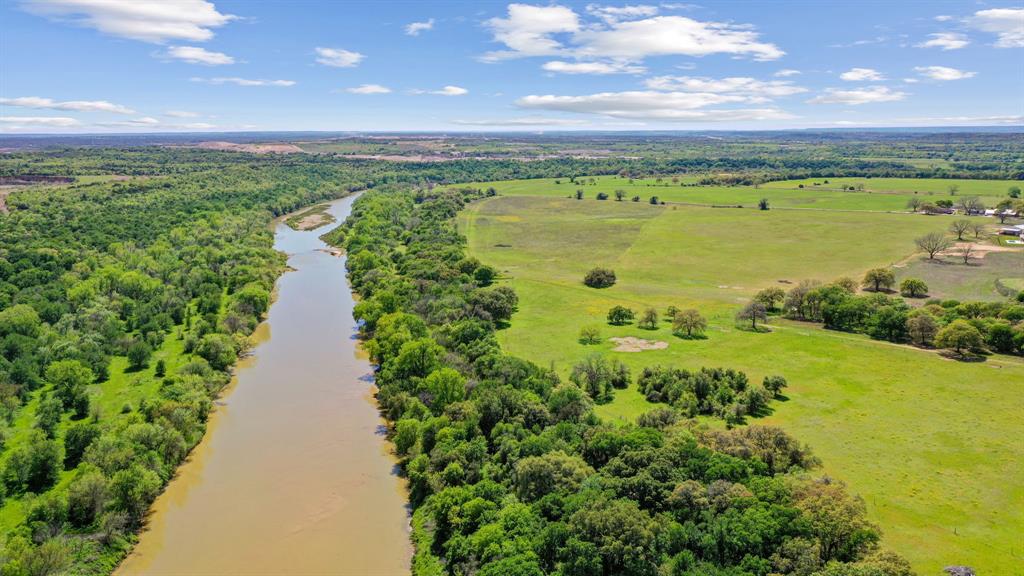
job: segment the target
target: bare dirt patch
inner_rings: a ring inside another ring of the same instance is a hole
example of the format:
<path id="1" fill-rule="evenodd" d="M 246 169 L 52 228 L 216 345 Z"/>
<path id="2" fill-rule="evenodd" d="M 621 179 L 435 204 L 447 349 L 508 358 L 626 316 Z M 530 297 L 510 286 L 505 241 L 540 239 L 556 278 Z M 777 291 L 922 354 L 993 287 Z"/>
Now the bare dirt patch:
<path id="1" fill-rule="evenodd" d="M 623 352 L 639 352 L 647 350 L 659 350 L 668 348 L 668 343 L 663 341 L 653 341 L 629 336 L 631 337 L 613 337 L 608 339 L 618 344 L 612 351 Z"/>
<path id="2" fill-rule="evenodd" d="M 1016 252 L 1021 250 L 1019 248 L 989 244 L 961 242 L 957 242 L 953 247 L 946 251 L 941 253 L 942 256 L 956 257 L 960 256 L 962 249 L 966 246 L 971 246 L 972 252 L 972 257 L 977 258 L 984 258 L 988 253 L 1003 252 Z"/>
<path id="3" fill-rule="evenodd" d="M 322 212 L 318 212 L 304 216 L 294 225 L 295 229 L 302 231 L 312 230 L 329 223 L 335 220 L 330 215 Z"/>

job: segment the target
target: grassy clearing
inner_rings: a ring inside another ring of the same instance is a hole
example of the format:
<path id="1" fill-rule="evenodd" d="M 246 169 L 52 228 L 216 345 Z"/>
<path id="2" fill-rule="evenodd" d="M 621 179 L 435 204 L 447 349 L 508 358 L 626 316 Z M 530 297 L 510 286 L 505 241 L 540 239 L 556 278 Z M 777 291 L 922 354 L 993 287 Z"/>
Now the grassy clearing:
<path id="1" fill-rule="evenodd" d="M 1016 253 L 990 253 L 966 266 L 961 260 L 950 257 L 931 260 L 925 258 L 915 259 L 905 266 L 896 270 L 897 280 L 901 281 L 908 277 L 920 278 L 928 284 L 930 297 L 947 299 L 999 301 L 1007 297 L 997 289 L 997 280 L 1007 287 L 1018 290 L 1024 290 L 1024 250 Z"/>
<path id="2" fill-rule="evenodd" d="M 825 463 L 825 472 L 848 482 L 868 503 L 872 517 L 884 527 L 886 543 L 907 556 L 922 573 L 931 574 L 952 563 L 970 564 L 982 573 L 1010 573 L 1024 557 L 1018 535 L 1024 520 L 1024 446 L 1016 439 L 1024 437 L 1024 364 L 1017 358 L 994 357 L 982 364 L 957 363 L 928 352 L 793 322 L 774 321 L 771 334 L 757 334 L 735 329 L 732 318 L 740 303 L 761 287 L 804 278 L 830 279 L 901 261 L 913 250 L 913 237 L 937 228 L 935 219 L 909 215 L 867 213 L 734 210 L 528 197 L 499 197 L 470 206 L 459 218 L 473 255 L 499 268 L 520 296 L 520 312 L 499 338 L 506 350 L 567 374 L 572 364 L 595 351 L 616 356 L 637 372 L 642 366 L 662 363 L 688 367 L 729 366 L 745 370 L 755 381 L 774 373 L 789 379 L 788 401 L 777 403 L 767 422 L 780 425 L 813 447 Z M 664 321 L 656 332 L 604 324 L 605 312 L 617 303 L 634 309 L 697 306 L 710 320 L 707 340 L 681 340 L 671 335 Z M 576 342 L 581 327 L 602 324 L 602 337 L 631 336 L 670 342 L 666 350 L 614 354 L 612 342 L 587 347 Z M 603 417 L 626 422 L 652 407 L 633 388 L 618 392 L 615 401 L 598 409 Z M 610 289 L 592 290 L 580 283 L 584 272 L 596 264 L 614 268 L 620 281 Z"/>
<path id="3" fill-rule="evenodd" d="M 537 196 L 569 198 L 582 189 L 586 201 L 594 201 L 598 193 L 609 194 L 609 203 L 614 201 L 615 190 L 624 190 L 628 202 L 636 195 L 646 204 L 653 195 L 666 202 L 706 205 L 738 205 L 754 209 L 760 199 L 767 198 L 772 207 L 790 209 L 877 211 L 905 212 L 908 200 L 916 193 L 936 199 L 948 197 L 948 185 L 960 186 L 959 195 L 978 195 L 990 206 L 1006 197 L 1006 191 L 1012 185 L 1020 185 L 1012 181 L 996 181 L 892 178 L 866 179 L 847 178 L 798 180 L 771 182 L 758 187 L 748 186 L 696 186 L 697 176 L 681 176 L 676 183 L 671 178 L 630 180 L 616 176 L 597 176 L 590 184 L 590 178 L 580 178 L 575 185 L 567 179 L 536 179 L 477 183 L 481 187 L 493 187 L 504 196 Z M 850 191 L 843 188 L 864 185 L 864 191 Z"/>

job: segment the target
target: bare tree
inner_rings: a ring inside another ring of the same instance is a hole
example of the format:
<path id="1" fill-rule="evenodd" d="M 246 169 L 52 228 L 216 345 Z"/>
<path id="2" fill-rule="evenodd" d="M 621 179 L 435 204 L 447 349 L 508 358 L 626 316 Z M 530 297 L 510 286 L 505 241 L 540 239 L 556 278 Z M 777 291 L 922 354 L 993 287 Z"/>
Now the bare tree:
<path id="1" fill-rule="evenodd" d="M 915 214 L 920 208 L 923 203 L 920 199 L 915 196 L 915 197 L 910 198 L 906 206 L 912 210 Z"/>
<path id="2" fill-rule="evenodd" d="M 975 239 L 979 239 L 985 234 L 987 230 L 985 224 L 982 222 L 976 222 L 972 223 L 971 230 L 974 235 Z"/>
<path id="3" fill-rule="evenodd" d="M 736 317 L 738 321 L 750 321 L 752 330 L 757 330 L 757 323 L 759 319 L 762 323 L 767 322 L 767 312 L 765 306 L 760 302 L 755 300 L 750 302 L 738 313 Z"/>
<path id="4" fill-rule="evenodd" d="M 975 196 L 971 197 L 962 197 L 957 204 L 957 208 L 967 215 L 979 214 L 984 213 L 985 208 L 984 204 L 978 197 Z"/>
<path id="5" fill-rule="evenodd" d="M 963 240 L 963 236 L 970 228 L 971 222 L 967 220 L 962 219 L 953 222 L 950 226 L 950 231 L 957 235 L 957 240 L 961 241 Z"/>
<path id="6" fill-rule="evenodd" d="M 951 247 L 952 243 L 945 235 L 939 232 L 932 232 L 916 239 L 915 242 L 919 249 L 929 254 L 929 259 L 934 259 L 937 254 Z"/>
<path id="7" fill-rule="evenodd" d="M 965 265 L 968 265 L 975 252 L 973 244 L 969 243 L 965 243 L 960 246 L 957 253 L 962 258 Z"/>

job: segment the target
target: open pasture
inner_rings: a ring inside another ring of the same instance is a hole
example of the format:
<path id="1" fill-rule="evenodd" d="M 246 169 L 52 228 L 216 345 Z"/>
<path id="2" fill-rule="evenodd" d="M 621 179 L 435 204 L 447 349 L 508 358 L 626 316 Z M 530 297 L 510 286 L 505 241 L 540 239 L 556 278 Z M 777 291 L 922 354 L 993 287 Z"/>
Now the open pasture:
<path id="1" fill-rule="evenodd" d="M 887 544 L 905 554 L 922 574 L 934 574 L 951 563 L 969 564 L 981 573 L 1011 573 L 1024 555 L 1014 527 L 1024 524 L 1024 447 L 1016 439 L 1024 436 L 1024 364 L 1018 358 L 994 357 L 981 364 L 957 363 L 930 352 L 794 322 L 773 320 L 771 333 L 758 334 L 736 329 L 732 314 L 759 288 L 812 278 L 830 280 L 843 274 L 859 278 L 865 269 L 897 263 L 914 251 L 913 237 L 944 227 L 938 219 L 909 215 L 848 212 L 760 211 L 526 197 L 499 197 L 472 205 L 459 216 L 460 230 L 469 236 L 469 253 L 498 268 L 520 297 L 519 311 L 499 337 L 506 350 L 544 365 L 552 364 L 565 377 L 574 362 L 598 352 L 624 361 L 635 374 L 645 365 L 668 364 L 685 367 L 726 366 L 745 370 L 754 382 L 775 373 L 788 379 L 787 401 L 774 404 L 774 412 L 762 421 L 781 426 L 812 447 L 824 462 L 824 472 L 849 483 L 866 500 L 871 516 L 883 527 Z M 667 321 L 654 331 L 605 324 L 606 310 L 619 303 L 640 312 L 650 306 L 663 313 L 668 305 L 698 308 L 710 321 L 706 340 L 682 340 L 671 335 Z M 615 401 L 599 408 L 600 415 L 615 421 L 630 421 L 651 406 L 632 388 L 617 392 Z M 608 338 L 623 335 L 670 343 L 667 349 L 630 353 L 613 352 Z M 599 265 L 615 269 L 619 282 L 604 291 L 587 288 L 580 282 L 586 270 Z M 599 325 L 605 344 L 586 346 L 576 341 L 581 327 Z"/>
<path id="2" fill-rule="evenodd" d="M 699 176 L 690 176 L 638 179 L 631 180 L 617 176 L 578 177 L 575 184 L 567 178 L 549 178 L 475 183 L 474 186 L 492 187 L 504 196 L 535 196 L 565 198 L 573 197 L 578 189 L 583 191 L 585 201 L 594 201 L 599 193 L 608 194 L 608 202 L 614 202 L 616 189 L 625 192 L 625 202 L 630 202 L 634 196 L 640 196 L 640 203 L 647 203 L 653 195 L 663 202 L 705 205 L 740 205 L 747 208 L 756 208 L 759 200 L 767 199 L 772 207 L 786 209 L 839 210 L 906 212 L 908 200 L 916 194 L 928 202 L 948 197 L 956 202 L 957 196 L 949 196 L 948 186 L 958 186 L 958 196 L 978 196 L 989 206 L 1006 197 L 1008 188 L 1021 183 L 1012 181 L 886 178 L 843 178 L 776 181 L 756 186 L 698 186 Z M 862 185 L 864 190 L 847 190 Z"/>

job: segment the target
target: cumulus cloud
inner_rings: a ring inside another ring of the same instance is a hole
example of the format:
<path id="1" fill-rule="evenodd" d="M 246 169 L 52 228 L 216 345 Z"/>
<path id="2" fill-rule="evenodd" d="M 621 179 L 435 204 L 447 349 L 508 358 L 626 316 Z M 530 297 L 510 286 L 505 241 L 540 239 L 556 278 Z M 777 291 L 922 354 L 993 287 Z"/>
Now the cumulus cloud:
<path id="1" fill-rule="evenodd" d="M 803 73 L 798 70 L 792 69 L 783 69 L 772 74 L 777 77 L 789 77 L 799 75 Z"/>
<path id="2" fill-rule="evenodd" d="M 914 68 L 919 74 L 933 80 L 942 81 L 947 81 L 965 79 L 975 76 L 975 72 L 964 71 L 953 68 L 941 66 L 922 66 Z"/>
<path id="3" fill-rule="evenodd" d="M 868 68 L 863 68 L 856 67 L 839 75 L 841 80 L 848 81 L 879 81 L 884 80 L 884 76 L 876 70 Z"/>
<path id="4" fill-rule="evenodd" d="M 646 72 L 646 68 L 625 62 L 580 61 L 576 62 L 555 61 L 551 61 L 543 64 L 542 68 L 547 71 L 552 72 L 570 74 L 588 74 L 601 75 L 627 73 L 628 74 L 641 74 Z"/>
<path id="5" fill-rule="evenodd" d="M 607 92 L 580 96 L 528 95 L 516 101 L 517 106 L 524 108 L 600 115 L 612 118 L 702 122 L 779 119 L 792 118 L 788 113 L 774 108 L 750 109 L 705 109 L 709 106 L 744 101 L 745 97 L 736 95 L 704 93 L 648 91 L 629 91 L 625 92 Z"/>
<path id="6" fill-rule="evenodd" d="M 965 34 L 944 32 L 942 33 L 934 33 L 929 35 L 930 39 L 921 43 L 917 44 L 917 47 L 926 48 L 940 48 L 943 50 L 954 50 L 962 48 L 970 44 L 970 42 Z"/>
<path id="7" fill-rule="evenodd" d="M 125 106 L 102 100 L 90 101 L 58 101 L 48 98 L 29 96 L 30 97 L 7 98 L 0 98 L 0 104 L 27 108 L 60 110 L 86 112 L 106 112 L 122 114 L 132 114 L 136 112 Z"/>
<path id="8" fill-rule="evenodd" d="M 659 10 L 657 6 L 647 5 L 606 6 L 591 4 L 586 7 L 587 12 L 609 23 L 613 23 L 622 20 L 629 20 L 653 16 L 657 14 Z"/>
<path id="9" fill-rule="evenodd" d="M 417 36 L 422 32 L 432 30 L 435 22 L 434 18 L 431 18 L 423 22 L 414 22 L 405 26 L 405 34 L 412 36 Z"/>
<path id="10" fill-rule="evenodd" d="M 384 94 L 392 92 L 390 88 L 377 84 L 364 84 L 357 87 L 346 88 L 345 91 L 349 93 L 365 95 Z"/>
<path id="11" fill-rule="evenodd" d="M 516 3 L 509 5 L 507 18 L 491 18 L 484 25 L 492 30 L 494 41 L 503 44 L 507 49 L 486 53 L 481 59 L 488 61 L 531 56 L 565 56 L 580 60 L 607 60 L 637 62 L 652 56 L 703 56 L 713 54 L 727 54 L 750 57 L 759 60 L 775 60 L 785 53 L 773 44 L 760 41 L 759 34 L 747 25 L 700 21 L 680 16 L 658 16 L 650 6 L 634 6 L 616 7 L 590 6 L 588 12 L 598 20 L 582 23 L 579 14 L 564 6 L 536 6 Z"/>
<path id="12" fill-rule="evenodd" d="M 28 12 L 53 19 L 95 29 L 106 34 L 145 42 L 162 43 L 172 40 L 205 41 L 214 36 L 212 29 L 221 27 L 237 17 L 219 12 L 214 4 L 205 0 L 24 0 L 22 6 Z"/>
<path id="13" fill-rule="evenodd" d="M 183 46 L 172 46 L 165 53 L 167 57 L 193 64 L 199 64 L 211 66 L 235 64 L 235 59 L 228 55 L 218 52 L 209 51 L 201 47 Z"/>
<path id="14" fill-rule="evenodd" d="M 5 124 L 7 128 L 18 129 L 24 127 L 71 127 L 78 126 L 81 124 L 77 119 L 66 117 L 38 117 L 16 116 L 0 116 L 0 123 Z"/>
<path id="15" fill-rule="evenodd" d="M 576 126 L 589 124 L 587 120 L 576 119 L 554 118 L 532 116 L 532 117 L 497 118 L 489 119 L 456 119 L 451 121 L 453 124 L 471 126 Z"/>
<path id="16" fill-rule="evenodd" d="M 289 87 L 295 85 L 296 81 L 288 80 L 248 79 L 237 77 L 218 77 L 210 78 L 192 77 L 189 81 L 205 83 L 216 85 L 231 84 L 248 87 L 259 86 L 266 86 Z"/>
<path id="17" fill-rule="evenodd" d="M 353 67 L 358 65 L 365 57 L 362 53 L 336 48 L 316 47 L 315 51 L 317 55 L 316 62 L 326 66 L 337 67 Z"/>
<path id="18" fill-rule="evenodd" d="M 979 30 L 996 34 L 997 38 L 995 46 L 1001 48 L 1019 48 L 1024 47 L 1024 8 L 999 8 L 978 11 L 971 17 L 967 19 L 968 25 Z"/>
<path id="19" fill-rule="evenodd" d="M 851 90 L 830 88 L 826 89 L 824 93 L 807 101 L 812 104 L 832 104 L 861 105 L 870 103 L 899 101 L 905 99 L 907 92 L 895 91 L 883 86 L 874 86 L 869 88 L 849 89 Z"/>
<path id="20" fill-rule="evenodd" d="M 468 94 L 468 90 L 462 87 L 451 85 L 447 85 L 440 89 L 436 90 L 429 90 L 417 89 L 411 90 L 411 93 L 416 94 L 428 94 L 446 96 L 460 96 Z"/>
<path id="21" fill-rule="evenodd" d="M 795 85 L 789 81 L 776 80 L 772 81 L 762 81 L 747 77 L 730 77 L 715 79 L 703 77 L 681 76 L 659 76 L 645 80 L 646 87 L 657 90 L 716 93 L 729 93 L 743 95 L 751 102 L 763 102 L 772 97 L 781 97 L 806 92 L 808 89 Z"/>

